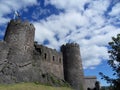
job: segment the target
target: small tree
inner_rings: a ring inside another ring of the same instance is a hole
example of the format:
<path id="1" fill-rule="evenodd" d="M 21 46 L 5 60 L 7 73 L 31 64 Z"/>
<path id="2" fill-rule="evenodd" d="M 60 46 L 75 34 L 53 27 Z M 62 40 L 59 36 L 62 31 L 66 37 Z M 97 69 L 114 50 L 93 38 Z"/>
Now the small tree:
<path id="1" fill-rule="evenodd" d="M 101 71 L 99 74 L 101 75 L 102 79 L 106 80 L 106 81 L 112 85 L 113 89 L 114 90 L 120 90 L 120 34 L 118 34 L 116 38 L 114 37 L 112 37 L 112 42 L 109 42 L 109 48 L 108 52 L 110 55 L 109 56 L 110 60 L 107 61 L 108 65 L 110 65 L 110 66 L 112 69 L 114 73 L 113 72 L 113 76 L 115 76 L 115 78 L 109 78 L 111 77 L 104 75 Z"/>

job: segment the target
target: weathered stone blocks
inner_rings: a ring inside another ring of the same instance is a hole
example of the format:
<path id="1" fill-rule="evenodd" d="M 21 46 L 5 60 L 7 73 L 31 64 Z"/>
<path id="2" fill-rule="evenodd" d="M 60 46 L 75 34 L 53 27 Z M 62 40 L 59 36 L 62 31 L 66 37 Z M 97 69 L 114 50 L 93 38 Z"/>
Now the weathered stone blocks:
<path id="1" fill-rule="evenodd" d="M 64 81 L 66 81 L 74 88 L 77 90 L 83 90 L 84 84 L 84 76 L 83 71 L 81 58 L 79 49 L 79 45 L 75 43 L 70 43 L 65 45 L 61 47 L 62 52 L 59 52 L 54 49 L 49 48 L 45 46 L 35 43 L 34 42 L 34 38 L 35 30 L 34 26 L 27 21 L 23 21 L 18 19 L 15 20 L 11 20 L 8 24 L 4 38 L 4 41 L 0 41 L 0 83 L 9 83 L 28 82 L 32 82 L 43 83 L 58 86 L 63 86 L 68 84 Z"/>

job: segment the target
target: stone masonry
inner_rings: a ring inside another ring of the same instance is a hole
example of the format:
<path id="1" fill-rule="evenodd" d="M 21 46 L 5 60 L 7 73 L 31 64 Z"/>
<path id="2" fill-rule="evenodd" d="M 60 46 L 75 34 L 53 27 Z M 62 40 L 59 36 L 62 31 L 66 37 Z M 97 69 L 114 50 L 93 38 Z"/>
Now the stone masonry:
<path id="1" fill-rule="evenodd" d="M 61 51 L 59 52 L 54 49 L 49 48 L 45 46 L 41 45 L 36 42 L 34 42 L 34 38 L 35 30 L 34 26 L 27 21 L 23 21 L 19 19 L 14 19 L 16 20 L 11 20 L 8 24 L 4 38 L 4 40 L 2 41 L 0 41 L 0 83 L 9 83 L 28 82 L 37 82 L 44 83 L 52 85 L 57 86 L 62 86 L 64 82 L 68 82 L 75 90 L 85 90 L 85 86 L 84 75 L 82 66 L 82 62 L 79 49 L 79 45 L 75 43 L 69 43 L 65 45 L 61 46 Z"/>
<path id="2" fill-rule="evenodd" d="M 86 85 L 86 89 L 87 90 L 87 88 L 91 88 L 91 89 L 95 88 L 95 84 L 97 80 L 97 77 L 95 76 L 86 76 L 84 77 Z"/>

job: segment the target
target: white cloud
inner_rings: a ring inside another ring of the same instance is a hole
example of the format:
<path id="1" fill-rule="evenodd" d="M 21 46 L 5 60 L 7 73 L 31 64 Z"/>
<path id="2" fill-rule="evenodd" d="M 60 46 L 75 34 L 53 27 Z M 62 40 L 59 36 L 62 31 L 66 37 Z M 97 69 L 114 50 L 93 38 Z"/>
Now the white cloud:
<path id="1" fill-rule="evenodd" d="M 40 7 L 37 7 L 35 11 L 32 13 L 32 17 L 33 19 L 37 19 L 38 21 L 38 18 L 42 15 L 44 15 L 51 12 L 50 11 L 49 9 L 44 9 L 39 6 Z"/>
<path id="2" fill-rule="evenodd" d="M 20 10 L 18 9 L 24 8 L 28 6 L 32 6 L 31 5 L 37 4 L 37 0 L 0 0 L 0 21 L 1 19 L 4 21 L 0 22 L 0 26 L 1 25 L 9 21 L 9 20 L 10 19 L 3 16 L 11 13 L 15 14 L 14 13 L 15 10 Z"/>
<path id="3" fill-rule="evenodd" d="M 77 31 L 75 30 L 77 26 L 83 26 L 83 25 L 88 23 L 86 18 L 84 17 L 80 14 L 76 12 L 70 12 L 65 14 L 59 14 L 61 15 L 57 16 L 54 15 L 48 18 L 46 19 L 48 20 L 43 20 L 37 23 L 34 23 L 35 27 L 38 28 L 37 26 L 39 26 L 39 28 L 41 28 L 42 31 L 40 31 L 40 29 L 36 29 L 36 38 L 39 42 L 43 42 L 46 38 L 45 38 L 46 36 L 51 43 L 51 37 L 52 39 L 53 40 L 55 40 L 54 45 L 52 42 L 51 44 L 56 46 L 57 44 L 57 47 L 68 41 L 69 40 L 65 39 L 67 35 L 71 32 L 73 33 Z M 57 35 L 58 38 L 60 38 L 59 42 L 55 39 L 52 38 L 55 38 L 54 35 Z M 48 34 L 44 35 L 44 33 L 50 33 L 47 35 Z M 40 32 L 39 35 L 38 34 L 37 36 L 38 32 Z M 41 33 L 43 36 L 40 36 Z M 51 34 L 52 31 L 52 36 Z M 51 36 L 48 35 L 50 34 Z"/>
<path id="4" fill-rule="evenodd" d="M 83 10 L 83 7 L 85 3 L 91 1 L 89 0 L 44 0 L 46 1 L 45 4 L 50 4 L 54 5 L 58 8 L 68 10 L 75 9 L 79 10 Z"/>
<path id="5" fill-rule="evenodd" d="M 98 11 L 101 12 L 105 11 L 107 9 L 106 6 L 107 8 L 109 4 L 109 0 L 103 0 L 105 1 L 101 0 L 95 0 L 97 1 L 88 0 L 45 0 L 45 3 L 46 5 L 49 4 L 55 5 L 57 8 L 67 10 L 65 11 L 70 10 L 78 10 L 79 11 L 84 10 L 84 5 L 88 3 L 90 7 L 88 8 L 94 8 L 98 13 Z"/>
<path id="6" fill-rule="evenodd" d="M 54 34 L 53 32 L 46 28 L 47 27 L 42 26 L 42 24 L 38 23 L 34 23 L 34 25 L 36 29 L 35 36 L 37 37 L 35 37 L 38 42 L 40 38 L 40 42 L 43 43 L 44 40 L 47 39 L 51 40 L 53 38 Z"/>
<path id="7" fill-rule="evenodd" d="M 11 19 L 7 18 L 0 17 L 0 25 L 5 24 Z"/>
<path id="8" fill-rule="evenodd" d="M 108 14 L 112 16 L 120 15 L 120 11 L 119 6 L 120 8 L 120 2 L 118 3 L 113 7 L 111 12 Z"/>
<path id="9" fill-rule="evenodd" d="M 91 9 L 97 12 L 98 13 L 92 13 L 95 14 L 103 14 L 105 10 L 106 12 L 107 8 L 108 7 L 110 2 L 108 1 L 110 0 L 103 0 L 105 1 L 101 0 L 95 0 L 97 1 L 92 1 L 91 0 L 89 9 Z M 83 1 L 84 1 L 85 0 L 83 0 Z"/>
<path id="10" fill-rule="evenodd" d="M 108 58 L 107 47 L 106 48 L 107 43 L 111 40 L 111 36 L 115 36 L 120 30 L 120 28 L 116 27 L 110 23 L 113 22 L 113 18 L 106 18 L 104 15 L 104 14 L 107 10 L 110 4 L 110 1 L 108 0 L 45 0 L 45 5 L 51 4 L 52 5 L 59 9 L 63 9 L 64 11 L 57 15 L 52 15 L 48 17 L 37 22 L 33 22 L 33 25 L 34 23 L 36 29 L 35 36 L 35 41 L 36 39 L 39 43 L 43 43 L 46 40 L 50 41 L 49 42 L 48 47 L 54 48 L 58 49 L 60 46 L 61 45 L 66 43 L 70 41 L 73 42 L 77 42 L 81 47 L 81 53 L 83 61 L 84 68 L 89 68 L 93 69 L 95 66 L 99 65 L 102 61 L 103 60 Z M 15 10 L 19 10 L 22 8 L 27 8 L 27 7 L 35 4 L 38 5 L 37 2 L 37 0 L 10 0 L 12 1 L 5 0 L 1 0 L 0 3 L 1 12 L 0 15 L 0 19 L 2 22 L 0 21 L 0 25 L 4 24 L 5 23 L 9 20 L 9 18 L 5 18 L 4 15 L 11 13 Z M 119 16 L 119 3 L 112 8 L 112 11 L 108 14 L 112 16 L 114 16 L 113 15 L 118 18 Z M 42 11 L 42 13 L 44 12 L 45 13 L 47 11 L 43 11 L 39 10 L 34 14 L 37 14 L 39 18 L 39 16 Z M 86 9 L 85 10 L 85 5 L 88 5 Z"/>
<path id="11" fill-rule="evenodd" d="M 36 31 L 36 40 L 41 43 L 47 38 L 50 42 L 51 43 L 47 46 L 58 49 L 60 46 L 61 45 L 70 41 L 76 42 L 80 44 L 81 48 L 81 53 L 83 61 L 84 68 L 93 68 L 101 63 L 103 59 L 108 59 L 107 46 L 106 48 L 107 43 L 111 40 L 111 37 L 117 35 L 115 34 L 119 33 L 120 28 L 117 28 L 109 23 L 109 20 L 104 17 L 104 14 L 109 6 L 110 3 L 109 0 L 104 0 L 106 1 L 100 0 L 95 1 L 89 0 L 46 0 L 45 5 L 51 4 L 56 6 L 56 8 L 63 9 L 65 10 L 65 12 L 58 15 L 53 15 L 49 16 L 46 20 L 42 20 L 39 22 L 34 22 L 35 27 L 37 28 Z M 87 2 L 89 5 L 87 9 L 85 10 L 84 11 L 84 6 Z M 54 36 L 55 36 L 56 34 L 59 39 L 59 41 L 58 42 Z M 115 8 L 118 9 L 120 8 Z M 35 25 L 38 24 L 37 26 Z M 39 36 L 38 34 L 39 31 Z"/>
<path id="12" fill-rule="evenodd" d="M 94 44 L 95 45 L 89 45 L 81 47 L 81 51 L 82 59 L 84 60 L 83 65 L 84 63 L 84 68 L 87 68 L 91 66 L 94 67 L 92 66 L 96 66 L 100 64 L 102 59 L 108 59 L 107 48 L 103 46 L 98 46 Z"/>
<path id="13" fill-rule="evenodd" d="M 109 41 L 110 41 L 112 36 L 115 36 L 119 33 L 120 29 L 113 27 L 115 26 L 108 25 L 104 27 L 103 28 L 94 30 L 92 31 L 90 37 L 92 38 L 88 39 L 82 39 L 81 43 L 82 41 L 82 46 L 87 45 L 94 45 L 94 44 L 99 46 L 103 46 L 107 45 Z M 87 35 L 89 35 L 88 33 Z"/>

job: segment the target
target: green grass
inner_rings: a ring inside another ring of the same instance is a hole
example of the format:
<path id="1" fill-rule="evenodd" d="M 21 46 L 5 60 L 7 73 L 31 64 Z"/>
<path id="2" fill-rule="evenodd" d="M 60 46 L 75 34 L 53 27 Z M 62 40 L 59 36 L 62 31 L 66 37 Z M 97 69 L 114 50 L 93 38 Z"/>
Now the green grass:
<path id="1" fill-rule="evenodd" d="M 38 85 L 34 83 L 21 83 L 17 84 L 12 84 L 4 85 L 0 85 L 0 90 L 73 90 L 71 88 L 67 87 L 54 87 L 50 86 L 40 85 L 41 84 Z"/>

